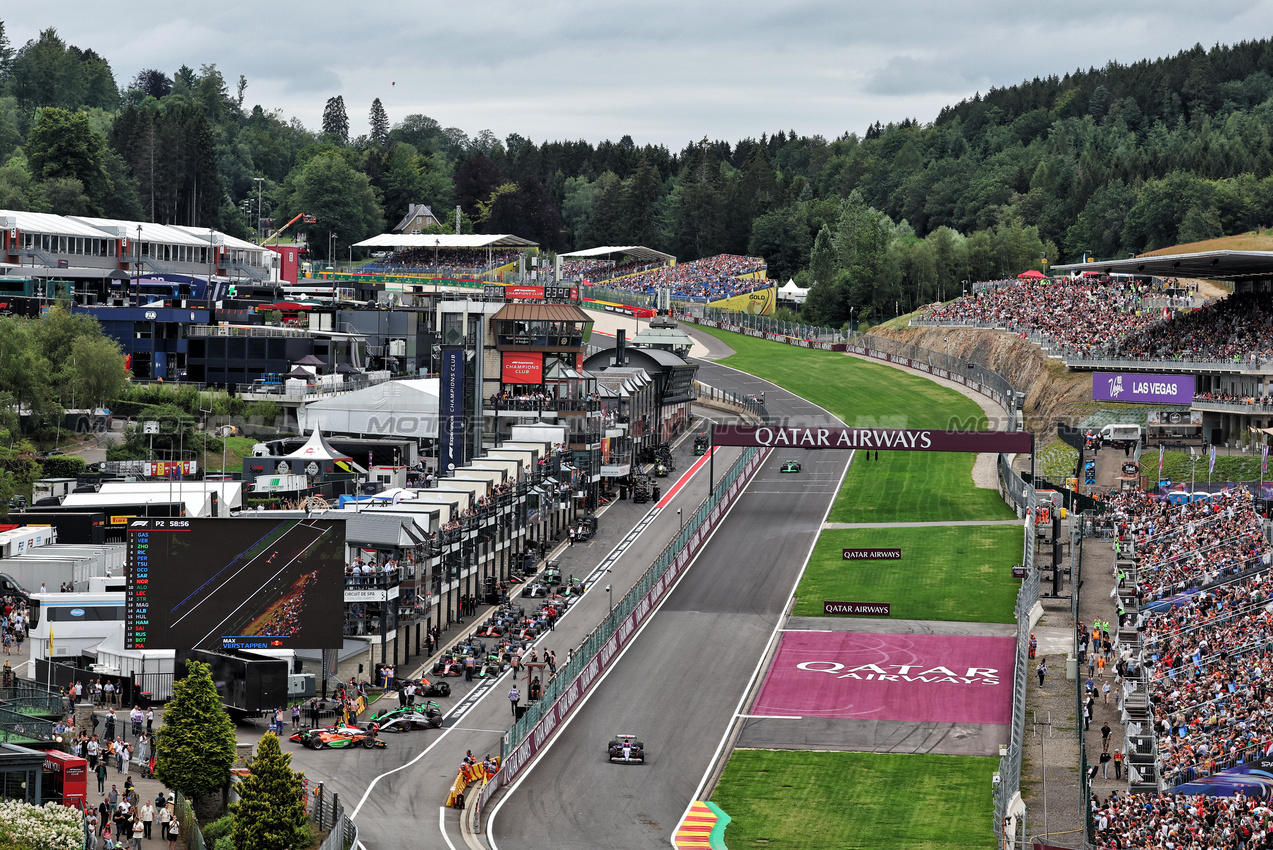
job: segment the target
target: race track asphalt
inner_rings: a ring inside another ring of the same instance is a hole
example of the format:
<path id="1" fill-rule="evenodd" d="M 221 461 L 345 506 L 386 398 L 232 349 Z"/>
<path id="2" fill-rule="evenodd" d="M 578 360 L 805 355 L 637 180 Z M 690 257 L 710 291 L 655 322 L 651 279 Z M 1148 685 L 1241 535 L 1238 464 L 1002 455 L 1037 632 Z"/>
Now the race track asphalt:
<path id="1" fill-rule="evenodd" d="M 710 542 L 659 611 L 515 790 L 497 796 L 498 814 L 477 841 L 502 848 L 668 847 L 671 834 L 703 777 L 763 655 L 844 471 L 848 453 L 782 453 L 770 457 Z M 466 750 L 479 757 L 499 751 L 500 738 L 509 727 L 508 676 L 472 686 L 453 678 L 454 696 L 440 701 L 448 716 L 444 729 L 386 735 L 386 750 L 313 752 L 285 741 L 295 766 L 339 795 L 346 811 L 354 815 L 365 850 L 411 847 L 452 850 L 465 847 L 458 810 L 441 808 Z M 619 501 L 607 508 L 596 540 L 561 551 L 563 573 L 586 575 L 618 545 L 628 547 L 538 646 L 553 648 L 561 659 L 597 625 L 609 605 L 604 586 L 612 583 L 617 601 L 677 532 L 677 506 L 688 514 L 707 494 L 707 474 L 704 468 L 658 513 L 634 541 L 629 533 L 655 506 Z M 697 376 L 703 383 L 742 394 L 765 392 L 772 416 L 831 424 L 825 413 L 766 382 L 709 362 L 731 353 L 721 341 L 683 325 L 710 349 Z M 647 765 L 611 765 L 604 757 L 606 741 L 615 732 L 639 733 L 651 753 Z M 688 440 L 676 451 L 678 470 L 661 482 L 665 491 L 692 464 Z M 805 471 L 796 475 L 778 473 L 779 461 L 790 454 L 801 454 Z M 715 460 L 718 475 L 737 458 L 737 450 L 721 448 Z"/>
<path id="2" fill-rule="evenodd" d="M 489 843 L 498 848 L 668 847 L 672 833 L 714 757 L 772 637 L 848 461 L 848 452 L 784 452 L 771 454 L 708 545 L 656 615 L 520 785 L 505 796 L 489 821 Z M 700 381 L 737 392 L 764 392 L 773 416 L 831 425 L 827 415 L 772 385 L 722 367 L 700 362 Z M 635 733 L 645 742 L 649 755 L 645 765 L 610 764 L 605 757 L 605 744 L 614 733 Z M 781 461 L 790 455 L 801 459 L 805 471 L 795 475 L 778 472 Z"/>

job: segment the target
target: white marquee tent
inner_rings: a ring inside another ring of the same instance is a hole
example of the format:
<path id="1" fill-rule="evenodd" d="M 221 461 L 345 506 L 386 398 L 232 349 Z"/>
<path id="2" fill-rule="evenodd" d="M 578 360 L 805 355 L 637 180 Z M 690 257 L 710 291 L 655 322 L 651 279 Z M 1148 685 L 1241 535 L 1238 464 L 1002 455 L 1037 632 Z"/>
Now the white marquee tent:
<path id="1" fill-rule="evenodd" d="M 302 432 L 317 428 L 330 433 L 436 439 L 438 432 L 440 381 L 436 377 L 385 382 L 361 390 L 315 401 L 298 409 L 298 422 Z"/>

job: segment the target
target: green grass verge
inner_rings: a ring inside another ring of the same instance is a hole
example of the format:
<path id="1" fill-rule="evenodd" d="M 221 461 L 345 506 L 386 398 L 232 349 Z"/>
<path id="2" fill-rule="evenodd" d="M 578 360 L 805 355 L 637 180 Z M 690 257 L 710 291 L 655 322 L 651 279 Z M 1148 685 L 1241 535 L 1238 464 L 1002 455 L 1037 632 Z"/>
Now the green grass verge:
<path id="1" fill-rule="evenodd" d="M 1023 543 L 1023 529 L 1014 525 L 823 530 L 796 591 L 795 616 L 823 616 L 823 601 L 889 602 L 891 618 L 969 622 L 1011 623 L 1020 580 L 1012 578 L 1010 566 L 1020 563 Z M 903 554 L 900 561 L 843 561 L 843 548 L 900 548 Z"/>
<path id="2" fill-rule="evenodd" d="M 728 343 L 737 352 L 722 363 L 771 381 L 829 410 L 852 427 L 986 429 L 986 418 L 976 402 L 927 378 L 837 353 L 802 349 L 709 328 L 700 328 Z M 993 489 L 975 488 L 972 479 L 973 454 L 956 453 L 880 451 L 878 461 L 865 462 L 859 454 L 845 481 L 829 520 L 840 522 L 887 521 L 929 521 L 1012 518 L 1014 514 Z"/>
<path id="3" fill-rule="evenodd" d="M 711 799 L 733 818 L 724 838 L 731 850 L 765 847 L 774 850 L 824 850 L 828 848 L 923 850 L 930 848 L 991 848 L 995 841 L 989 809 L 991 777 L 997 766 L 996 758 L 929 755 L 750 750 L 735 750 Z"/>
<path id="4" fill-rule="evenodd" d="M 904 451 L 882 451 L 868 459 L 860 452 L 851 466 L 828 519 L 832 522 L 898 522 L 1013 519 L 1016 515 L 1003 501 L 996 489 L 976 488 L 972 480 L 972 468 L 976 455 L 967 454 Z"/>

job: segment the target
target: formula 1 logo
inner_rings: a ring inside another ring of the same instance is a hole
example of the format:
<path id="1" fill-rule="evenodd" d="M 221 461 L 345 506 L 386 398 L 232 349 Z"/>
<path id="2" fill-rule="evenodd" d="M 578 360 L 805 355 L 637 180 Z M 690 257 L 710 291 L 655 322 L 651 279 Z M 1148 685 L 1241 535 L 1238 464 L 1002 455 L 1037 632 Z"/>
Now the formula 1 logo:
<path id="1" fill-rule="evenodd" d="M 145 527 L 150 525 L 150 520 L 134 520 L 129 526 L 135 528 L 140 527 Z"/>
<path id="2" fill-rule="evenodd" d="M 1121 374 L 1110 379 L 1109 380 L 1109 394 L 1111 398 L 1116 398 L 1122 394 L 1123 390 L 1123 378 Z"/>

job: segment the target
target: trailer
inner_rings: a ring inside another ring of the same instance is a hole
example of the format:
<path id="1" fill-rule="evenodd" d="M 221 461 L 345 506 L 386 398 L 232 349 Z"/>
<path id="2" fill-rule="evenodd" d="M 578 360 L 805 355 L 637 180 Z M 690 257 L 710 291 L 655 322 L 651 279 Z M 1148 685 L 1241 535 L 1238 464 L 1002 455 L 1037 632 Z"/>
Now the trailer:
<path id="1" fill-rule="evenodd" d="M 186 660 L 198 661 L 209 665 L 215 686 L 223 704 L 232 717 L 241 718 L 258 715 L 263 711 L 287 706 L 289 701 L 289 662 L 284 658 L 253 657 L 201 650 L 181 650 L 177 657 L 176 680 L 187 676 Z"/>

